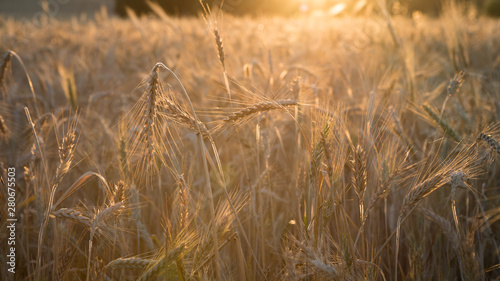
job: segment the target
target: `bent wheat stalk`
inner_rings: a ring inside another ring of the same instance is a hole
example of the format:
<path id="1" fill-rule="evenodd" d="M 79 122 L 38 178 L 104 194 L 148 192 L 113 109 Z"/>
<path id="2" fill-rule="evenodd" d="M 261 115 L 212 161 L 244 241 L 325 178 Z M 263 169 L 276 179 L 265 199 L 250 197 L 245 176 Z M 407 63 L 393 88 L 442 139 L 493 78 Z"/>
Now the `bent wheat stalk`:
<path id="1" fill-rule="evenodd" d="M 406 218 L 410 212 L 407 213 L 408 209 L 414 209 L 419 202 L 424 198 L 442 185 L 444 176 L 440 173 L 438 173 L 433 176 L 427 179 L 410 190 L 403 200 L 403 205 L 400 212 L 397 223 L 396 230 L 396 238 L 395 261 L 395 274 L 394 276 L 397 281 L 398 263 L 398 257 L 399 247 L 400 233 L 401 225 Z"/>
<path id="2" fill-rule="evenodd" d="M 195 127 L 198 132 L 198 141 L 200 148 L 204 170 L 205 178 L 205 193 L 208 197 L 210 210 L 211 220 L 212 221 L 211 226 L 212 234 L 214 241 L 214 245 L 217 250 L 218 248 L 218 243 L 215 210 L 214 204 L 213 193 L 211 185 L 210 174 L 208 169 L 208 165 L 206 157 L 207 153 L 203 140 L 203 132 L 200 126 L 200 121 L 196 114 L 196 112 L 188 94 L 182 83 L 175 73 L 162 63 L 157 63 L 155 66 L 156 68 L 161 66 L 173 76 L 179 84 L 186 99 L 187 100 L 192 112 L 192 114 L 195 120 Z M 217 251 L 215 254 L 215 269 L 217 280 L 222 280 L 220 270 L 220 255 Z"/>

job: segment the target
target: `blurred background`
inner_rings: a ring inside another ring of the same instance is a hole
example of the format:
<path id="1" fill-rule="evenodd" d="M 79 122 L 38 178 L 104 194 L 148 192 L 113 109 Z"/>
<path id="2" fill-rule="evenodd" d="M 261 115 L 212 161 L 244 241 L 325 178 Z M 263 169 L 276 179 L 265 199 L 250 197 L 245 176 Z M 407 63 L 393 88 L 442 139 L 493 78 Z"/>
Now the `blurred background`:
<path id="1" fill-rule="evenodd" d="M 276 15 L 287 16 L 300 14 L 321 13 L 333 15 L 339 15 L 348 14 L 361 15 L 373 12 L 379 1 L 375 0 L 223 0 L 203 0 L 211 7 L 222 7 L 224 12 L 239 15 Z M 151 9 L 146 0 L 0 0 L 0 15 L 9 16 L 18 18 L 27 17 L 35 17 L 42 12 L 54 17 L 64 18 L 84 13 L 90 16 L 104 7 L 110 13 L 123 17 L 127 17 L 127 7 L 137 14 L 143 15 L 149 13 Z M 419 11 L 430 16 L 436 16 L 440 14 L 442 3 L 446 0 L 385 0 L 389 11 L 393 14 L 411 15 L 414 11 Z M 202 8 L 198 0 L 149 0 L 158 4 L 169 14 L 179 16 L 195 15 L 201 12 Z M 474 5 L 479 13 L 491 16 L 500 16 L 500 0 L 456 0 L 462 4 Z"/>

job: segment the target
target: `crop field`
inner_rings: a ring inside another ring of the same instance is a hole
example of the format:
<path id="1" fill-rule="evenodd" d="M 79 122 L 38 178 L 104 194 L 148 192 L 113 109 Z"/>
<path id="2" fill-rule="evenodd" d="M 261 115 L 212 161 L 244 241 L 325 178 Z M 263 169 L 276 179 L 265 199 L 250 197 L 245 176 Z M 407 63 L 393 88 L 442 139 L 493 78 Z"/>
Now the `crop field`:
<path id="1" fill-rule="evenodd" d="M 171 17 L 158 10 L 153 15 L 120 19 L 101 10 L 91 17 L 51 18 L 42 25 L 0 16 L 0 280 L 500 280 L 500 60 L 500 22 L 455 4 L 447 4 L 439 18 L 430 18 L 418 12 L 404 18 L 379 12 L 369 16 L 238 17 L 209 11 L 199 18 Z"/>

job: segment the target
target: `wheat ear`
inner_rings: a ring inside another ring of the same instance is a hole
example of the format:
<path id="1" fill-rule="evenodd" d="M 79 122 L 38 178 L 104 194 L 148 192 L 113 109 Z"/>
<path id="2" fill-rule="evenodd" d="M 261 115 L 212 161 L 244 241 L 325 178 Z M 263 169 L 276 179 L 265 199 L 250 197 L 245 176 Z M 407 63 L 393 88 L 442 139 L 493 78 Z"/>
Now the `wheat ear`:
<path id="1" fill-rule="evenodd" d="M 461 87 L 465 81 L 465 73 L 462 71 L 460 71 L 454 75 L 453 79 L 451 79 L 447 87 L 447 91 L 448 95 L 452 95 L 456 94 Z"/>
<path id="2" fill-rule="evenodd" d="M 61 208 L 61 209 L 54 211 L 50 213 L 52 216 L 64 218 L 71 219 L 75 220 L 85 225 L 90 227 L 90 218 L 82 213 L 74 209 L 70 208 Z"/>
<path id="3" fill-rule="evenodd" d="M 256 113 L 268 111 L 273 110 L 283 109 L 288 106 L 294 106 L 298 105 L 298 100 L 292 100 L 286 99 L 288 100 L 280 100 L 264 102 L 253 104 L 253 105 L 239 111 L 233 113 L 225 118 L 224 121 L 228 122 L 231 121 L 236 121 Z"/>
<path id="4" fill-rule="evenodd" d="M 145 140 L 147 148 L 147 152 L 148 162 L 153 161 L 154 157 L 154 125 L 156 120 L 157 112 L 157 97 L 159 89 L 158 71 L 158 67 L 159 66 L 155 65 L 152 70 L 148 79 L 148 82 L 146 98 L 146 104 L 145 117 L 144 132 L 146 136 Z"/>
<path id="5" fill-rule="evenodd" d="M 3 116 L 0 115 L 0 137 L 7 137 L 10 133 L 10 131 L 6 124 L 4 119 Z M 1 84 L 1 80 L 0 82 Z"/>
<path id="6" fill-rule="evenodd" d="M 419 203 L 421 200 L 438 188 L 439 188 L 444 177 L 439 173 L 429 178 L 411 189 L 405 197 L 403 201 L 403 206 L 401 212 L 402 213 Z"/>
<path id="7" fill-rule="evenodd" d="M 184 244 L 179 245 L 181 246 L 175 248 L 172 250 L 167 252 L 163 258 L 157 261 L 142 274 L 138 281 L 143 281 L 148 280 L 156 276 L 163 270 L 171 263 L 178 259 L 180 255 L 181 255 L 184 248 Z"/>
<path id="8" fill-rule="evenodd" d="M 87 281 L 89 280 L 90 276 L 91 260 L 92 254 L 93 238 L 96 231 L 99 230 L 103 221 L 110 216 L 118 214 L 123 210 L 124 206 L 123 202 L 118 202 L 100 211 L 98 211 L 91 223 L 90 226 L 89 250 L 88 256 L 87 269 Z"/>
<path id="9" fill-rule="evenodd" d="M 364 196 L 367 183 L 367 164 L 366 166 L 367 161 L 365 152 L 363 148 L 358 145 L 353 153 L 351 162 L 353 171 L 352 182 L 355 191 L 358 197 L 359 205 L 360 216 L 360 220 L 362 220 L 364 216 L 364 208 L 365 204 L 364 200 Z"/>
<path id="10" fill-rule="evenodd" d="M 69 249 L 66 250 L 64 254 L 60 259 L 60 263 L 59 264 L 56 268 L 56 273 L 54 279 L 55 280 L 59 281 L 60 280 L 64 280 L 63 278 L 65 273 L 75 254 L 77 249 L 78 249 L 77 245 L 75 245 Z M 80 236 L 77 243 L 78 244 L 81 240 L 83 236 Z"/>
<path id="11" fill-rule="evenodd" d="M 0 65 L 0 89 L 4 88 L 3 87 L 3 83 L 6 70 L 11 60 L 12 55 L 11 51 L 7 51 L 4 56 Z"/>
<path id="12" fill-rule="evenodd" d="M 480 133 L 478 137 L 478 140 L 482 140 L 483 141 L 491 147 L 496 153 L 500 154 L 500 145 L 496 139 L 490 135 L 489 134 L 481 133 Z"/>
<path id="13" fill-rule="evenodd" d="M 415 206 L 424 198 L 442 185 L 442 179 L 444 178 L 442 174 L 439 173 L 427 179 L 410 190 L 408 194 L 405 196 L 400 213 L 398 217 L 396 229 L 395 269 L 395 277 L 397 280 L 398 264 L 399 245 L 400 235 L 400 231 L 401 225 L 408 215 L 407 210 Z"/>
<path id="14" fill-rule="evenodd" d="M 76 137 L 74 131 L 69 131 L 63 139 L 61 144 L 59 147 L 59 164 L 56 171 L 56 178 L 54 186 L 57 186 L 60 182 L 62 178 L 67 172 L 72 162 L 74 156 L 75 142 Z"/>
<path id="15" fill-rule="evenodd" d="M 217 27 L 215 27 L 214 30 L 214 34 L 217 47 L 218 57 L 221 64 L 224 72 L 226 71 L 225 59 L 223 42 L 222 37 L 221 37 Z"/>
<path id="16" fill-rule="evenodd" d="M 197 133 L 199 133 L 197 130 L 197 124 L 201 131 L 202 137 L 209 137 L 209 132 L 205 124 L 198 120 L 197 120 L 190 114 L 184 110 L 172 101 L 166 98 L 165 101 L 167 111 L 167 115 L 179 123 L 185 125 L 189 128 Z"/>
<path id="17" fill-rule="evenodd" d="M 422 208 L 418 209 L 429 219 L 437 224 L 443 231 L 445 235 L 450 241 L 452 243 L 452 247 L 456 250 L 458 251 L 459 240 L 457 232 L 453 228 L 451 223 L 443 217 L 438 215 L 435 213 L 429 210 Z"/>
<path id="18" fill-rule="evenodd" d="M 230 88 L 229 81 L 226 69 L 225 58 L 224 47 L 222 38 L 216 26 L 214 29 L 214 35 L 217 48 L 218 57 L 222 68 L 224 79 L 224 81 L 228 95 L 229 100 L 230 102 L 232 101 L 231 92 Z"/>
<path id="19" fill-rule="evenodd" d="M 106 268 L 122 269 L 131 270 L 143 270 L 152 264 L 153 264 L 158 261 L 154 260 L 138 258 L 119 258 L 112 261 L 106 265 Z"/>

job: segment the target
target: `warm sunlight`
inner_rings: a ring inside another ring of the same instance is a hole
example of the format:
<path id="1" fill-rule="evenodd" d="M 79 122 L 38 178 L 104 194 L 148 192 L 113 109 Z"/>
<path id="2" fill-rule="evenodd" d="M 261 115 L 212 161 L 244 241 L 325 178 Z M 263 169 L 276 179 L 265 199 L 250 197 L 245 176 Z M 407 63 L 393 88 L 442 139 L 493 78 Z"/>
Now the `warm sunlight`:
<path id="1" fill-rule="evenodd" d="M 289 281 L 500 280 L 500 0 L 202 0 L 0 0 L 0 280 L 115 281 Z"/>
<path id="2" fill-rule="evenodd" d="M 324 15 L 335 16 L 347 13 L 354 14 L 358 14 L 361 10 L 365 8 L 367 4 L 367 0 L 304 0 L 300 2 L 300 7 L 299 9 L 301 13 L 311 13 L 320 15 Z"/>

